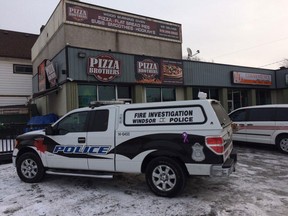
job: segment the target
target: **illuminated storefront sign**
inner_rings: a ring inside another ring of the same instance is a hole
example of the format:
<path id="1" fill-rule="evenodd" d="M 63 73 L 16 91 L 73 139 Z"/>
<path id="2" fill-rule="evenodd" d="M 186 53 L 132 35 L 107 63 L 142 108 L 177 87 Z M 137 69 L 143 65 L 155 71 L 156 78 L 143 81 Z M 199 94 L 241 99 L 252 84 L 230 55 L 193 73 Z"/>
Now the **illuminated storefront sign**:
<path id="1" fill-rule="evenodd" d="M 241 72 L 237 72 L 233 71 L 233 83 L 238 84 L 258 85 L 272 85 L 272 76 L 267 74 L 248 73 Z"/>

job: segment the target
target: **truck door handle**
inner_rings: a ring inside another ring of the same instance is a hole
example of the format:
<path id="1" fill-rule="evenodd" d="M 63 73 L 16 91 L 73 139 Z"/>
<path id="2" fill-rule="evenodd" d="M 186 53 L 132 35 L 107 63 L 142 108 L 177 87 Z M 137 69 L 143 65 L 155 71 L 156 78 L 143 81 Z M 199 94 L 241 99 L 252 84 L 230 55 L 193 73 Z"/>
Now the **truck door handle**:
<path id="1" fill-rule="evenodd" d="M 85 137 L 78 137 L 78 143 L 85 143 L 86 140 Z"/>

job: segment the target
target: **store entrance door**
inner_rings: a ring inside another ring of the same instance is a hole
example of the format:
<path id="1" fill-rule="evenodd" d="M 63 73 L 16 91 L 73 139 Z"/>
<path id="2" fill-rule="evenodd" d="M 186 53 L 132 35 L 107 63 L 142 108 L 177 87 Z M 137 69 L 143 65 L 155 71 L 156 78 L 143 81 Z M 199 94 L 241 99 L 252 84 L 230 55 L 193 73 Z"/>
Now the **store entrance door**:
<path id="1" fill-rule="evenodd" d="M 228 111 L 230 112 L 241 107 L 247 106 L 248 104 L 248 94 L 247 90 L 228 90 Z"/>

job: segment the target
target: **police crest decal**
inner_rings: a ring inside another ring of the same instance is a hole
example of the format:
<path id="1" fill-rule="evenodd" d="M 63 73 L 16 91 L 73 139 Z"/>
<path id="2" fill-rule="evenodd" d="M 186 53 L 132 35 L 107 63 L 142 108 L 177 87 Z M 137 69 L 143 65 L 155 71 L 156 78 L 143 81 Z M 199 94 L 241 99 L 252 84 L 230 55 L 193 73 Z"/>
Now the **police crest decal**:
<path id="1" fill-rule="evenodd" d="M 200 162 L 204 160 L 205 160 L 205 156 L 203 150 L 203 146 L 198 143 L 195 143 L 192 147 L 192 159 L 195 161 Z"/>

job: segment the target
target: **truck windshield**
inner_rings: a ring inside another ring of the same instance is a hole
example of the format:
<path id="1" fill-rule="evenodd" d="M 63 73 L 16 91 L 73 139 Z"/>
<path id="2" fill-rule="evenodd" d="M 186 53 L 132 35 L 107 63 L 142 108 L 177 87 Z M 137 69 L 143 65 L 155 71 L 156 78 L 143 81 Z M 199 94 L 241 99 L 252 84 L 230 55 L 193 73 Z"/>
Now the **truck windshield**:
<path id="1" fill-rule="evenodd" d="M 225 127 L 231 123 L 231 119 L 229 117 L 227 113 L 220 103 L 216 101 L 212 101 L 211 104 L 218 118 L 219 122 L 220 122 L 222 127 Z"/>

